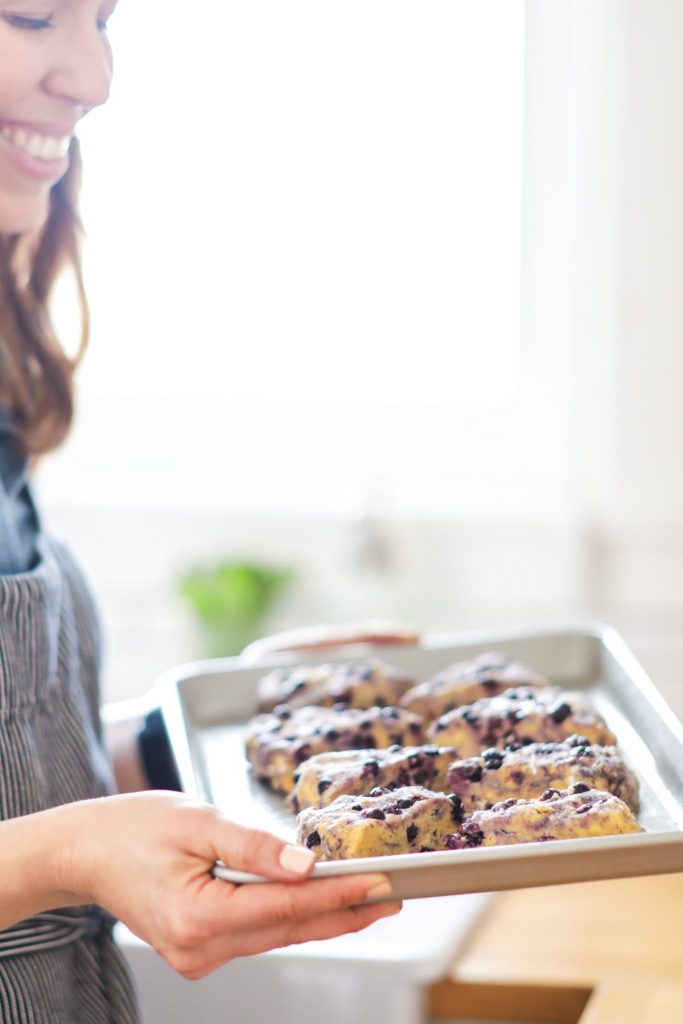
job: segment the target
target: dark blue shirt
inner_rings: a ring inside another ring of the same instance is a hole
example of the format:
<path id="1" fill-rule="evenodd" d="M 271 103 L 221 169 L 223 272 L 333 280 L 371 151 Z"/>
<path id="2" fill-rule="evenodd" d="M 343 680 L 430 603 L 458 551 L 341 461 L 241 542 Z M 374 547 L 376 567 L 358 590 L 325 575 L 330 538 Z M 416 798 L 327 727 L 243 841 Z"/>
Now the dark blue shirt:
<path id="1" fill-rule="evenodd" d="M 26 572 L 34 568 L 38 560 L 37 541 L 40 525 L 31 494 L 28 479 L 28 460 L 22 449 L 17 432 L 6 409 L 0 405 L 0 574 L 9 575 Z"/>

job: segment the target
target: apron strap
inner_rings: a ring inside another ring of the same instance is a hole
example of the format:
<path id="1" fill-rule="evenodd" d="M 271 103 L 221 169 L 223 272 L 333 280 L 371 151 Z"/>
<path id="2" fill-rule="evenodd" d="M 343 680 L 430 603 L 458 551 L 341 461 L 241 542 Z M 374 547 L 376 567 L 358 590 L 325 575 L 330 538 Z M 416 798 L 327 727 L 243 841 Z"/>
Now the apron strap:
<path id="1" fill-rule="evenodd" d="M 64 946 L 77 941 L 86 936 L 96 936 L 101 929 L 105 919 L 104 913 L 98 906 L 83 911 L 76 915 L 69 915 L 52 912 L 41 913 L 0 932 L 0 959 L 13 956 L 46 951 Z"/>

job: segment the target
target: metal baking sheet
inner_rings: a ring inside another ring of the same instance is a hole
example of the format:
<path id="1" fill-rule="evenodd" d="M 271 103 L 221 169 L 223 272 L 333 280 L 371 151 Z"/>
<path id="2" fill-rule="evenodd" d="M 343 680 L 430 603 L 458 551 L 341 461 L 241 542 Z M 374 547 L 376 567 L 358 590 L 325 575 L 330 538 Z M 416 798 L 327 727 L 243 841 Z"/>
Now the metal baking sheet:
<path id="1" fill-rule="evenodd" d="M 623 755 L 640 780 L 641 801 L 638 819 L 647 831 L 639 834 L 328 862 L 315 865 L 315 877 L 374 871 L 386 872 L 392 883 L 392 898 L 404 899 L 683 871 L 683 727 L 617 632 L 609 626 L 593 625 L 555 630 L 505 631 L 425 636 L 417 646 L 346 647 L 315 654 L 279 655 L 248 669 L 236 658 L 197 662 L 166 672 L 159 680 L 160 702 L 185 792 L 219 806 L 232 820 L 271 831 L 293 841 L 295 820 L 281 799 L 252 778 L 243 750 L 244 724 L 256 711 L 255 683 L 269 668 L 282 665 L 360 660 L 372 654 L 425 680 L 449 664 L 495 648 L 548 676 L 558 686 L 587 692 L 616 735 Z M 219 864 L 214 873 L 232 882 L 267 882 L 262 877 L 238 872 Z"/>

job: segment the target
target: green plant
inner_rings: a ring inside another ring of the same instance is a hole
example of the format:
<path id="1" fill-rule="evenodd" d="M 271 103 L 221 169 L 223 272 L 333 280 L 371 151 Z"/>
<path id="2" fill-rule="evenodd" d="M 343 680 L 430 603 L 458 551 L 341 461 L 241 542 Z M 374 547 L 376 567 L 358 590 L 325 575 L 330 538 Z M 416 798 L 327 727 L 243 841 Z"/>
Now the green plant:
<path id="1" fill-rule="evenodd" d="M 296 576 L 290 568 L 279 568 L 255 563 L 232 561 L 223 561 L 213 567 L 192 569 L 182 573 L 179 579 L 180 593 L 192 609 L 200 625 L 204 638 L 205 653 L 211 656 L 221 656 L 239 653 L 248 643 L 262 635 L 265 621 L 275 601 Z"/>

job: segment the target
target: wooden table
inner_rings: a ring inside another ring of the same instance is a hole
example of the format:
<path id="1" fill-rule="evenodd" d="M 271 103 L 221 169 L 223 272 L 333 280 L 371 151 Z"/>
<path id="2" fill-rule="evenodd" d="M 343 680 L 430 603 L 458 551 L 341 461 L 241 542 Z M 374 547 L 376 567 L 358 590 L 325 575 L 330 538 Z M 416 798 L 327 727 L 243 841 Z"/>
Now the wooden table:
<path id="1" fill-rule="evenodd" d="M 683 874 L 506 892 L 494 900 L 459 958 L 451 977 L 429 988 L 429 1002 L 433 1020 L 462 1018 L 572 1024 L 683 1024 Z"/>

